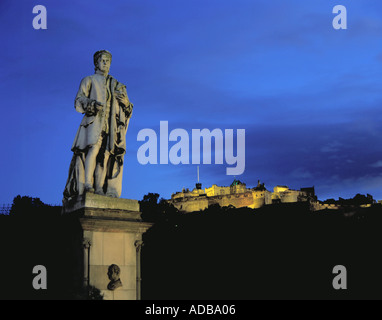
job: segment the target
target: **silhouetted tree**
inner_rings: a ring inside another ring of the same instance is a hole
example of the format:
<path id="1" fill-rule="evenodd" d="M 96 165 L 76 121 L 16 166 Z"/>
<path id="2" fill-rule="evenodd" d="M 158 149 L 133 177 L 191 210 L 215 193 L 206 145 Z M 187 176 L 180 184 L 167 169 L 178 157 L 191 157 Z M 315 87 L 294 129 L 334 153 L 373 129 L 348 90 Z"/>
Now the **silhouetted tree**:
<path id="1" fill-rule="evenodd" d="M 159 194 L 157 193 L 149 193 L 145 195 L 144 195 L 142 200 L 140 202 L 139 200 L 140 208 L 140 209 L 142 213 L 142 217 L 144 220 L 151 221 L 157 217 L 158 213 L 158 202 Z"/>
<path id="2" fill-rule="evenodd" d="M 178 209 L 177 209 L 165 199 L 163 198 L 162 197 L 159 201 L 158 206 L 158 210 L 160 214 L 165 215 L 165 217 L 169 219 L 170 218 L 174 217 L 179 213 Z"/>
<path id="3" fill-rule="evenodd" d="M 142 218 L 147 221 L 158 222 L 172 217 L 178 213 L 178 211 L 173 205 L 169 204 L 167 200 L 163 198 L 159 198 L 159 194 L 157 193 L 149 193 L 146 195 L 144 195 L 143 200 L 139 201 L 140 205 L 140 209 L 142 213 Z"/>
<path id="4" fill-rule="evenodd" d="M 17 195 L 13 200 L 10 212 L 10 216 L 21 218 L 37 218 L 41 217 L 45 218 L 50 217 L 55 217 L 59 216 L 61 211 L 61 207 L 57 206 L 51 206 L 44 203 L 39 198 L 35 198 L 27 196 L 23 196 Z"/>

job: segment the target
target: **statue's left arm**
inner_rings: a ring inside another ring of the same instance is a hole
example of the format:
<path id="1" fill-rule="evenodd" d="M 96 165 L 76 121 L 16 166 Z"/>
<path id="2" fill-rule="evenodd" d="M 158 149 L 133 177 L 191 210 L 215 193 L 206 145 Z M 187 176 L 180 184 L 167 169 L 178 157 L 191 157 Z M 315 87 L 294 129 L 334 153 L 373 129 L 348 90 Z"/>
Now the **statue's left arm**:
<path id="1" fill-rule="evenodd" d="M 132 113 L 133 107 L 133 105 L 129 100 L 126 89 L 126 86 L 121 84 L 122 83 L 118 83 L 117 87 L 115 91 L 116 98 L 120 106 L 124 111 L 126 115 L 126 117 L 130 117 Z"/>

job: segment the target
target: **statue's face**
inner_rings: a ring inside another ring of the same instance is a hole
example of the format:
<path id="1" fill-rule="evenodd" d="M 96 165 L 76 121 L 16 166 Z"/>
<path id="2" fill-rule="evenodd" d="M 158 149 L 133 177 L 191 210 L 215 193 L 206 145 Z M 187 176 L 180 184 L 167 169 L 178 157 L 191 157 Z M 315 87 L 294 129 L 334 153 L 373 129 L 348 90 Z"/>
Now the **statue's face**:
<path id="1" fill-rule="evenodd" d="M 115 281 L 119 279 L 119 275 L 112 270 L 110 269 L 108 269 L 108 273 L 107 273 L 109 280 L 113 280 Z"/>
<path id="2" fill-rule="evenodd" d="M 108 73 L 110 68 L 111 60 L 110 61 L 110 56 L 106 54 L 102 54 L 100 58 L 98 60 L 98 64 L 97 66 L 99 70 L 105 73 Z"/>
<path id="3" fill-rule="evenodd" d="M 107 274 L 109 279 L 109 280 L 113 280 L 113 273 L 111 269 L 109 269 Z"/>

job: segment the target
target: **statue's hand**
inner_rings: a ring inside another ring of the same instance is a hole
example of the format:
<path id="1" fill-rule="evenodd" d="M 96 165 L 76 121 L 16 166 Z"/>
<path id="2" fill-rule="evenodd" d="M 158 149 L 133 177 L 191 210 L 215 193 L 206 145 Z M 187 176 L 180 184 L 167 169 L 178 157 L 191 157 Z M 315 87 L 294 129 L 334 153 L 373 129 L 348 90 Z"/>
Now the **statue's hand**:
<path id="1" fill-rule="evenodd" d="M 97 101 L 94 101 L 94 106 L 96 110 L 96 112 L 97 112 L 103 108 L 104 104 L 101 103 Z"/>
<path id="2" fill-rule="evenodd" d="M 125 106 L 129 105 L 127 104 L 129 103 L 126 95 L 118 91 L 115 92 L 116 99 L 117 99 L 119 103 L 123 104 Z"/>
<path id="3" fill-rule="evenodd" d="M 98 112 L 102 107 L 103 106 L 102 103 L 99 102 L 95 100 L 91 100 L 88 104 L 87 108 L 86 109 L 86 115 L 88 116 L 92 116 L 97 114 Z"/>
<path id="4" fill-rule="evenodd" d="M 133 105 L 131 103 L 127 103 L 129 104 L 126 106 L 125 112 L 127 116 L 130 116 L 131 112 L 132 114 Z"/>

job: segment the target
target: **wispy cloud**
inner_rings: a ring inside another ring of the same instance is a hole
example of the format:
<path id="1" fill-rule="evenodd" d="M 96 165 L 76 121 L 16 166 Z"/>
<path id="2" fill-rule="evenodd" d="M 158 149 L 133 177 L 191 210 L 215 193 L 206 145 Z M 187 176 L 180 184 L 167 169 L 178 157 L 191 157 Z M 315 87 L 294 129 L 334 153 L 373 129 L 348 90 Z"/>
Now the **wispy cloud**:
<path id="1" fill-rule="evenodd" d="M 341 143 L 337 141 L 332 141 L 334 142 L 329 142 L 329 143 L 322 147 L 321 147 L 320 151 L 324 153 L 335 153 L 341 150 L 342 145 Z"/>
<path id="2" fill-rule="evenodd" d="M 380 160 L 370 165 L 371 167 L 376 168 L 382 168 L 382 160 Z"/>

